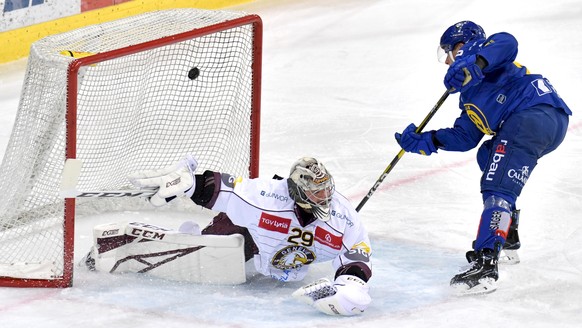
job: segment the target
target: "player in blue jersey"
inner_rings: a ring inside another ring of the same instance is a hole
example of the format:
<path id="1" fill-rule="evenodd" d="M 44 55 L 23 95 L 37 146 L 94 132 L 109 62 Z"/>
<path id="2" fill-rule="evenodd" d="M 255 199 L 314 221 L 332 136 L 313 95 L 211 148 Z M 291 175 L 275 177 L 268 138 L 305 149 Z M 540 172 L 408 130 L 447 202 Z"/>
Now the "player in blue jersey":
<path id="1" fill-rule="evenodd" d="M 519 262 L 516 252 L 520 245 L 517 231 L 519 212 L 516 208 L 516 201 L 540 158 L 556 149 L 565 138 L 571 111 L 548 80 L 541 75 L 530 73 L 527 68 L 515 62 L 518 49 L 518 42 L 511 34 L 504 32 L 493 34 L 487 38 L 483 29 L 472 21 L 462 21 L 449 27 L 441 37 L 439 49 L 440 60 L 450 66 L 444 78 L 444 85 L 450 93 L 460 93 L 459 105 L 461 112 L 452 127 L 415 134 L 416 126 L 412 123 L 401 133 L 395 133 L 396 140 L 405 151 L 427 155 L 435 153 L 440 149 L 447 151 L 467 151 L 476 147 L 487 134 L 490 138 L 482 143 L 477 152 L 477 161 L 482 171 L 481 190 L 484 205 L 476 239 L 473 243 L 473 249 L 466 254 L 470 267 L 452 278 L 451 285 L 464 293 L 480 293 L 494 291 L 498 277 L 497 264 L 502 250 L 515 263 Z"/>

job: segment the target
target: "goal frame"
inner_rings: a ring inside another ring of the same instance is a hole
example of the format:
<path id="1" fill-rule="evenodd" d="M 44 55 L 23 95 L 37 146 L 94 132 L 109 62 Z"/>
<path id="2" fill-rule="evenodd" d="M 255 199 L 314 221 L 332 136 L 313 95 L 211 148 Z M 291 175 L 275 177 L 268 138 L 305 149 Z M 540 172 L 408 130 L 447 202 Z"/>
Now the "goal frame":
<path id="1" fill-rule="evenodd" d="M 82 67 L 156 48 L 233 28 L 249 25 L 253 25 L 253 43 L 252 48 L 253 54 L 252 75 L 251 124 L 250 154 L 249 177 L 253 178 L 259 175 L 260 118 L 261 92 L 263 26 L 261 18 L 257 15 L 251 14 L 233 19 L 220 23 L 204 27 L 119 49 L 98 53 L 71 61 L 68 66 L 67 73 L 66 118 L 66 141 L 64 162 L 68 159 L 76 159 L 77 147 L 77 108 L 78 74 Z M 64 265 L 62 277 L 51 279 L 35 279 L 8 277 L 0 277 L 0 286 L 9 287 L 32 287 L 63 288 L 72 287 L 73 283 L 74 259 L 75 219 L 76 198 L 65 198 L 63 228 L 64 245 L 63 260 Z"/>

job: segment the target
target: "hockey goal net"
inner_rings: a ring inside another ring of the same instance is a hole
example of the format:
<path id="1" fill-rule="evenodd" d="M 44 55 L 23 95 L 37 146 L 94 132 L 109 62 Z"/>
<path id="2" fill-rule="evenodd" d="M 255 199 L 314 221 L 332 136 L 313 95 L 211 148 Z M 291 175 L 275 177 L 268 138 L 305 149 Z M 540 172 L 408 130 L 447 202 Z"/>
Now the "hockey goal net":
<path id="1" fill-rule="evenodd" d="M 111 199 L 63 198 L 60 193 L 61 175 L 66 159 L 76 159 L 82 162 L 77 188 L 81 190 L 121 190 L 131 188 L 126 175 L 137 170 L 165 167 L 178 161 L 190 153 L 196 155 L 200 171 L 208 169 L 253 177 L 258 176 L 262 23 L 258 16 L 236 12 L 189 9 L 175 9 L 147 13 L 48 37 L 33 44 L 28 61 L 19 108 L 0 172 L 0 286 L 31 287 L 65 287 L 72 286 L 74 229 L 75 215 L 81 215 L 84 202 L 91 202 L 90 208 L 97 211 L 125 209 L 132 202 L 130 197 Z"/>

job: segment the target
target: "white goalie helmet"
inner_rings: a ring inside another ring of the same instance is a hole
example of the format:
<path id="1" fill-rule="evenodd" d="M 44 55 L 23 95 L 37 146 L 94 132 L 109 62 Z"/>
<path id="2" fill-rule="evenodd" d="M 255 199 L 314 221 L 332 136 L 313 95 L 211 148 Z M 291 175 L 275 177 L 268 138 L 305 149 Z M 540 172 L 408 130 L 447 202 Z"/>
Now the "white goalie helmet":
<path id="1" fill-rule="evenodd" d="M 291 168 L 290 175 L 288 180 L 289 192 L 291 196 L 298 205 L 307 210 L 312 212 L 315 217 L 324 221 L 328 221 L 330 217 L 329 210 L 330 204 L 335 188 L 334 180 L 323 164 L 314 158 L 308 157 L 303 157 L 294 163 Z"/>

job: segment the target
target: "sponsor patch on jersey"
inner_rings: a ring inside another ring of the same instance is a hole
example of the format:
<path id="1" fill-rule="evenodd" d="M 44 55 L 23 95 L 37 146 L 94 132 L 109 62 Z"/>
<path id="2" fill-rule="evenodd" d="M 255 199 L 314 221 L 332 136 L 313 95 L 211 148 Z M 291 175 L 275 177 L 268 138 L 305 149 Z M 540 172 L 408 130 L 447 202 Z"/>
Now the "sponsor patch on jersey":
<path id="1" fill-rule="evenodd" d="M 273 198 L 279 201 L 284 202 L 288 202 L 290 198 L 284 195 L 280 195 L 276 193 L 272 192 L 267 192 L 263 190 L 261 190 L 259 194 L 264 197 L 269 198 Z"/>
<path id="2" fill-rule="evenodd" d="M 302 246 L 295 245 L 291 246 L 288 246 L 278 251 L 273 257 L 270 263 L 275 267 L 282 270 L 294 269 L 298 269 L 304 265 L 308 265 L 315 261 L 316 257 L 315 253 L 309 249 Z"/>
<path id="3" fill-rule="evenodd" d="M 259 222 L 258 227 L 267 230 L 286 234 L 289 232 L 291 221 L 291 219 L 284 218 L 276 216 L 266 213 L 262 213 Z"/>
<path id="4" fill-rule="evenodd" d="M 348 226 L 353 227 L 354 225 L 354 224 L 347 215 L 341 213 L 334 210 L 332 210 L 331 213 L 332 216 L 340 219 L 345 220 Z"/>
<path id="5" fill-rule="evenodd" d="M 319 226 L 317 226 L 315 232 L 315 240 L 322 244 L 337 250 L 341 249 L 342 241 L 343 240 L 342 236 L 337 236 L 329 232 L 323 228 Z"/>
<path id="6" fill-rule="evenodd" d="M 351 249 L 344 254 L 346 258 L 347 258 L 354 261 L 364 262 L 368 262 L 370 258 L 371 248 L 367 243 L 363 242 L 359 242 L 351 247 Z"/>

